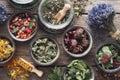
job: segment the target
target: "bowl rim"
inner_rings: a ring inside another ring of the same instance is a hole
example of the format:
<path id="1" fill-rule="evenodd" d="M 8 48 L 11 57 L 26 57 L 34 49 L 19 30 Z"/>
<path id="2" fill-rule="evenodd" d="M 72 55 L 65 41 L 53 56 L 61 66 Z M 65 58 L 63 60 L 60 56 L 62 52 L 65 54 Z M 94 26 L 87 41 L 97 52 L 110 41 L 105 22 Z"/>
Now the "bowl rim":
<path id="1" fill-rule="evenodd" d="M 28 7 L 24 7 L 24 8 L 23 7 L 22 8 L 17 6 L 17 5 L 16 6 L 14 2 L 12 2 L 11 0 L 8 0 L 8 1 L 14 7 L 18 9 L 26 10 L 25 9 L 30 9 L 34 7 L 40 2 L 40 0 L 37 0 L 34 4 Z M 25 5 L 25 4 L 18 4 L 18 5 Z M 17 3 L 16 3 L 17 4 Z"/>
<path id="2" fill-rule="evenodd" d="M 68 26 L 73 19 L 74 15 L 74 11 L 73 6 L 70 0 L 63 0 L 66 2 L 70 4 L 71 5 L 70 12 L 68 19 L 67 18 L 66 22 L 63 22 L 65 23 L 55 25 L 48 22 L 44 20 L 44 19 L 41 13 L 43 4 L 44 4 L 44 2 L 48 1 L 46 0 L 42 0 L 40 4 L 39 3 L 38 12 L 38 16 L 43 25 L 45 25 L 45 27 L 52 29 L 58 29 L 56 30 L 61 29 L 62 29 Z"/>
<path id="3" fill-rule="evenodd" d="M 24 10 L 22 11 L 15 12 L 12 16 L 11 15 L 7 23 L 7 28 L 10 35 L 14 40 L 23 42 L 26 41 L 30 40 L 33 36 L 34 37 L 38 30 L 38 21 L 37 19 L 34 15 L 33 16 L 31 12 Z M 36 26 L 35 30 L 29 38 L 23 39 L 15 37 L 11 32 L 9 28 L 10 21 L 14 18 L 13 17 L 21 13 L 27 13 L 33 18 L 36 20 Z"/>
<path id="4" fill-rule="evenodd" d="M 43 66 L 47 66 L 52 64 L 56 62 L 60 55 L 60 48 L 56 39 L 51 35 L 40 35 L 38 36 L 31 41 L 29 49 L 30 53 L 31 56 L 34 61 L 35 62 L 39 65 Z M 31 48 L 34 42 L 38 39 L 40 39 L 41 38 L 47 38 L 54 42 L 57 46 L 57 54 L 55 58 L 51 61 L 46 63 L 40 62 L 35 58 L 32 52 L 32 49 Z"/>
<path id="5" fill-rule="evenodd" d="M 120 70 L 120 65 L 118 68 L 112 69 L 105 69 L 101 67 L 103 66 L 100 66 L 98 62 L 97 55 L 98 52 L 103 46 L 112 44 L 113 45 L 117 47 L 119 50 L 120 48 L 120 47 L 117 43 L 111 42 L 105 42 L 101 44 L 100 44 L 97 48 L 95 52 L 96 52 L 95 57 L 95 61 L 98 67 L 103 71 L 107 73 L 114 73 Z"/>
<path id="6" fill-rule="evenodd" d="M 62 45 L 66 53 L 70 55 L 71 56 L 76 58 L 85 56 L 89 53 L 92 48 L 93 44 L 93 39 L 91 33 L 84 27 L 82 27 L 78 25 L 74 25 L 74 26 L 66 30 L 63 34 L 62 41 Z M 88 47 L 83 53 L 79 54 L 75 54 L 70 52 L 71 51 L 66 50 L 64 42 L 64 37 L 67 32 L 73 29 L 75 29 L 76 28 L 80 28 L 84 29 L 88 36 L 89 36 L 89 42 L 90 40 L 89 44 L 90 43 Z"/>
<path id="7" fill-rule="evenodd" d="M 74 60 L 83 61 L 85 63 L 90 70 L 92 74 L 91 76 L 91 80 L 95 80 L 95 74 L 94 70 L 91 65 L 87 64 L 89 63 L 83 60 L 76 59 Z M 65 80 L 64 77 L 65 79 L 65 75 L 66 69 L 69 67 L 66 66 L 65 70 L 64 68 L 63 76 L 63 80 Z M 73 59 L 71 62 L 74 61 Z M 70 63 L 69 62 L 69 64 L 70 64 Z"/>
<path id="8" fill-rule="evenodd" d="M 7 63 L 8 62 L 12 59 L 16 51 L 16 47 L 14 42 L 11 38 L 4 35 L 1 35 L 0 33 L 0 39 L 7 39 L 11 44 L 14 48 L 14 50 L 8 59 L 5 60 L 0 62 L 0 66 Z"/>

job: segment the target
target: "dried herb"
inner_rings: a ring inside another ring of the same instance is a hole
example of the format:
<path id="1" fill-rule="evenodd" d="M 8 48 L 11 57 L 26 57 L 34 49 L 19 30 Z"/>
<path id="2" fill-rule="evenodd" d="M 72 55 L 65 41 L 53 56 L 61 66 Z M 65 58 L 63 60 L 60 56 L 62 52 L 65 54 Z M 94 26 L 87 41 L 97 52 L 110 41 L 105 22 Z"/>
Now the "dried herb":
<path id="1" fill-rule="evenodd" d="M 10 62 L 6 64 L 5 69 L 6 67 L 9 71 L 8 75 L 10 75 L 11 79 L 12 80 L 19 80 L 17 79 L 23 80 L 27 80 L 25 79 L 29 78 L 29 74 L 28 74 L 27 70 L 26 70 L 20 66 L 19 67 L 18 61 L 20 60 L 16 57 L 14 57 Z"/>
<path id="2" fill-rule="evenodd" d="M 90 69 L 83 61 L 77 60 L 73 60 L 67 67 L 67 68 L 64 74 L 64 80 L 91 80 L 92 76 L 91 70 Z"/>
<path id="3" fill-rule="evenodd" d="M 110 44 L 108 45 L 102 46 L 99 50 L 97 54 L 97 56 L 98 62 L 101 67 L 105 69 L 114 69 L 119 67 L 120 65 L 120 58 L 118 46 L 117 48 L 115 45 Z"/>
<path id="4" fill-rule="evenodd" d="M 62 77 L 63 74 L 60 68 L 56 67 L 52 70 L 52 73 L 48 75 L 48 79 L 46 80 L 63 80 Z"/>
<path id="5" fill-rule="evenodd" d="M 32 51 L 35 58 L 40 62 L 45 63 L 50 62 L 55 58 L 57 54 L 57 49 L 58 51 L 57 46 L 51 39 L 50 39 L 46 37 L 44 38 L 40 38 L 35 41 L 32 46 Z"/>
<path id="6" fill-rule="evenodd" d="M 9 27 L 10 30 L 13 35 L 18 38 L 23 39 L 29 38 L 33 33 L 37 26 L 36 20 L 28 13 L 18 13 L 20 14 L 15 15 L 10 22 Z"/>
<path id="7" fill-rule="evenodd" d="M 9 58 L 14 51 L 14 47 L 11 45 L 10 41 L 9 41 L 6 39 L 0 39 L 0 62 L 5 60 Z"/>
<path id="8" fill-rule="evenodd" d="M 57 13 L 61 10 L 62 10 L 63 7 L 65 3 L 64 4 L 64 0 L 47 0 L 44 4 L 42 10 L 43 17 L 50 23 L 53 24 L 55 24 L 57 23 L 55 23 L 54 18 Z M 70 12 L 68 11 L 63 19 L 58 23 L 56 24 L 59 24 L 61 24 L 65 22 L 68 18 Z"/>
<path id="9" fill-rule="evenodd" d="M 75 16 L 78 16 L 85 11 L 85 7 L 88 0 L 70 0 L 73 2 L 74 8 Z"/>
<path id="10" fill-rule="evenodd" d="M 71 30 L 70 30 L 66 32 L 64 38 L 64 42 L 66 49 L 70 52 L 75 54 L 79 54 L 83 52 L 88 48 L 89 44 L 89 37 L 85 30 L 82 28 L 76 28 Z"/>

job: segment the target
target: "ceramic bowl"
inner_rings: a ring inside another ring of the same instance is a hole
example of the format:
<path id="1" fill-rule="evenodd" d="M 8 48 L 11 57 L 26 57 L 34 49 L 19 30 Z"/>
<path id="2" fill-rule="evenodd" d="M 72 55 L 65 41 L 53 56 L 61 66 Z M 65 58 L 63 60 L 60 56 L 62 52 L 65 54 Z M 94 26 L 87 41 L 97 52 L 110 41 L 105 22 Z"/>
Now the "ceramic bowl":
<path id="1" fill-rule="evenodd" d="M 74 60 L 69 64 L 68 65 L 65 69 L 63 73 L 63 80 L 91 80 L 95 80 L 95 75 L 92 67 L 85 62 L 81 60 Z M 79 63 L 79 64 L 78 65 L 78 63 Z M 79 67 L 78 68 L 78 66 L 79 66 Z M 84 69 L 83 70 L 83 68 L 84 68 Z M 85 70 L 85 71 L 84 72 L 84 70 Z M 84 78 L 85 79 L 83 79 L 83 78 Z"/>
<path id="2" fill-rule="evenodd" d="M 13 56 L 14 56 L 15 50 L 16 48 L 15 48 L 15 44 L 12 39 L 3 35 L 0 35 L 0 43 L 3 43 L 3 41 L 2 40 L 7 40 L 9 42 L 9 45 L 14 49 L 14 51 L 12 53 L 10 53 L 10 55 L 8 57 L 7 54 L 4 53 L 8 53 L 8 51 L 5 52 L 3 53 L 3 51 L 2 51 L 4 48 L 2 49 L 2 46 L 1 47 L 0 49 L 1 49 L 1 52 L 0 52 L 1 54 L 0 54 L 1 58 L 0 58 L 1 60 L 0 60 L 0 66 L 1 66 L 7 63 L 8 62 L 12 59 Z M 6 49 L 10 46 L 6 47 Z M 2 58 L 2 55 L 4 58 Z M 6 44 L 7 44 L 7 41 Z M 2 45 L 2 44 L 1 44 Z M 7 46 L 7 45 L 6 46 Z M 3 55 L 4 54 L 4 55 Z"/>
<path id="3" fill-rule="evenodd" d="M 30 9 L 36 6 L 40 1 L 38 0 L 8 0 L 9 3 L 14 7 L 20 9 Z"/>
<path id="4" fill-rule="evenodd" d="M 72 21 L 73 20 L 74 12 L 72 2 L 71 4 L 70 0 L 63 0 L 65 4 L 66 3 L 70 4 L 71 8 L 70 8 L 69 13 L 68 11 L 66 17 L 67 15 L 67 17 L 65 21 L 57 24 L 53 24 L 51 21 L 53 20 L 49 20 L 47 19 L 48 17 L 47 18 L 45 17 L 44 16 L 45 13 L 49 13 L 48 12 L 43 12 L 47 9 L 44 8 L 46 8 L 46 4 L 48 6 L 46 3 L 48 3 L 53 0 L 42 0 L 40 4 L 38 9 L 38 13 L 39 19 L 43 26 L 40 27 L 42 28 L 46 31 L 50 33 L 62 33 L 68 26 Z M 61 8 L 63 8 L 64 4 L 63 5 Z M 56 12 L 54 11 L 50 10 L 53 12 Z M 62 9 L 58 10 L 59 11 Z M 61 21 L 63 21 L 62 19 Z"/>
<path id="5" fill-rule="evenodd" d="M 67 53 L 71 56 L 74 57 L 82 57 L 86 55 L 90 52 L 91 49 L 93 44 L 93 40 L 92 36 L 88 30 L 83 27 L 78 26 L 80 25 L 76 25 L 72 27 L 64 32 L 62 40 L 62 44 L 64 49 L 66 52 Z M 82 30 L 84 32 L 81 34 L 82 33 L 78 32 Z M 83 33 L 85 35 L 82 35 Z"/>
<path id="6" fill-rule="evenodd" d="M 59 46 L 57 42 L 52 36 L 45 35 L 41 35 L 39 36 L 32 41 L 30 45 L 30 52 L 33 60 L 39 65 L 43 66 L 47 66 L 53 64 L 56 60 L 57 62 L 57 60 L 59 57 L 60 53 Z M 51 43 L 52 41 L 52 45 Z M 52 54 L 51 52 L 52 50 Z"/>
<path id="7" fill-rule="evenodd" d="M 96 60 L 95 58 L 96 63 L 101 70 L 107 73 L 114 73 L 120 70 L 120 64 L 119 60 L 120 52 L 120 46 L 117 44 L 112 42 L 108 42 L 106 43 L 102 43 L 101 46 L 100 44 L 96 50 Z M 102 67 L 105 65 L 108 64 L 112 66 L 106 67 Z M 116 50 L 118 51 L 114 53 L 116 54 L 117 52 L 117 55 L 115 55 L 113 54 L 114 50 Z M 112 46 L 111 45 L 115 47 L 113 49 L 112 47 L 108 49 L 108 46 Z M 113 52 L 112 53 L 110 52 L 112 49 Z M 99 52 L 102 51 L 101 53 Z M 105 51 L 107 52 L 104 52 Z M 111 59 L 112 58 L 114 59 Z"/>
<path id="8" fill-rule="evenodd" d="M 17 41 L 21 41 L 21 42 L 30 40 L 36 33 L 37 31 L 38 23 L 37 25 L 37 20 L 34 15 L 29 12 L 25 11 L 21 11 L 23 12 L 18 12 L 12 15 L 8 21 L 8 30 L 11 37 Z"/>

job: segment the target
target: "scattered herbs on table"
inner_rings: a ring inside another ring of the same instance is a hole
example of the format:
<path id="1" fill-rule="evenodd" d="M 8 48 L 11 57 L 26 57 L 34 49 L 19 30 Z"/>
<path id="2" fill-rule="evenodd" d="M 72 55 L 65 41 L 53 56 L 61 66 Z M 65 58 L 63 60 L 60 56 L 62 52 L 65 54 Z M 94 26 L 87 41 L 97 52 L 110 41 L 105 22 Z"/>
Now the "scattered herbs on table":
<path id="1" fill-rule="evenodd" d="M 5 10 L 5 6 L 1 4 L 0 5 L 0 23 L 2 23 L 6 21 L 8 17 L 7 11 Z"/>
<path id="2" fill-rule="evenodd" d="M 85 11 L 85 7 L 88 0 L 71 0 L 73 3 L 74 8 L 75 16 L 78 16 Z"/>
<path id="3" fill-rule="evenodd" d="M 0 39 L 0 62 L 1 62 L 9 58 L 14 51 L 14 48 L 11 44 L 9 40 L 5 39 Z"/>
<path id="4" fill-rule="evenodd" d="M 63 80 L 62 77 L 63 73 L 59 67 L 55 67 L 52 71 L 52 73 L 48 75 L 48 79 L 46 80 Z"/>
<path id="5" fill-rule="evenodd" d="M 46 0 L 46 1 L 43 6 L 42 11 L 43 16 L 49 23 L 54 24 L 55 24 L 57 23 L 55 23 L 54 18 L 57 13 L 61 10 L 63 9 L 65 2 L 64 4 L 64 0 Z M 59 24 L 61 24 L 65 22 L 68 18 L 70 12 L 68 11 L 63 19 L 58 23 L 56 24 Z"/>
<path id="6" fill-rule="evenodd" d="M 115 10 L 111 4 L 101 3 L 100 3 L 96 5 L 91 9 L 93 10 L 90 10 L 89 14 L 88 12 L 88 17 L 87 22 L 90 26 L 92 28 L 97 30 L 98 29 L 103 29 L 111 33 L 109 34 L 120 43 L 120 30 L 115 27 L 114 22 Z"/>
<path id="7" fill-rule="evenodd" d="M 64 43 L 67 50 L 72 53 L 77 54 L 84 52 L 88 47 L 89 45 L 89 37 L 86 31 L 82 28 L 75 28 L 71 30 L 70 30 L 65 33 L 64 39 Z"/>
<path id="8" fill-rule="evenodd" d="M 20 66 L 19 67 L 18 61 L 19 61 L 18 57 L 14 57 L 12 60 L 5 65 L 5 69 L 6 67 L 9 71 L 8 75 L 10 76 L 10 80 L 19 80 L 17 79 L 22 80 L 28 80 L 26 79 L 30 77 L 30 76 L 27 71 L 28 70 L 26 70 Z"/>
<path id="9" fill-rule="evenodd" d="M 102 46 L 97 53 L 97 57 L 99 65 L 103 68 L 106 69 L 114 69 L 119 67 L 120 65 L 120 55 L 119 54 L 120 52 L 118 47 L 112 44 L 110 44 L 108 45 Z"/>
<path id="10" fill-rule="evenodd" d="M 16 37 L 21 39 L 25 39 L 30 37 L 34 32 L 37 26 L 37 22 L 36 22 L 35 18 L 32 17 L 29 13 L 25 12 L 26 13 L 19 13 L 13 17 L 11 21 L 10 20 L 9 28 L 12 34 Z"/>
<path id="11" fill-rule="evenodd" d="M 46 37 L 42 37 L 44 38 L 35 39 L 37 40 L 33 42 L 35 43 L 32 44 L 32 53 L 36 59 L 40 62 L 45 63 L 50 62 L 55 58 L 57 54 L 57 49 L 58 51 L 56 43 L 54 42 L 50 39 Z"/>
<path id="12" fill-rule="evenodd" d="M 92 71 L 91 70 L 83 61 L 79 60 L 73 60 L 67 67 L 65 72 L 64 75 L 64 80 L 91 80 L 92 76 Z"/>

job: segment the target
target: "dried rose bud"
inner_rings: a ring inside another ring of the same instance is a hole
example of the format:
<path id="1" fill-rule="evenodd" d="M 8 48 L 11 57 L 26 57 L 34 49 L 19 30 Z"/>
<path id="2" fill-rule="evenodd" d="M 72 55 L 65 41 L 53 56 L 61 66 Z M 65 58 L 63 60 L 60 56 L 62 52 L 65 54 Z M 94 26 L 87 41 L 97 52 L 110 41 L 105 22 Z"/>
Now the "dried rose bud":
<path id="1" fill-rule="evenodd" d="M 85 31 L 81 28 L 77 28 L 79 29 L 76 29 L 76 34 L 79 35 L 83 33 Z"/>
<path id="2" fill-rule="evenodd" d="M 78 43 L 76 39 L 71 39 L 71 46 L 73 46 L 73 47 L 77 45 Z"/>
<path id="3" fill-rule="evenodd" d="M 73 49 L 73 53 L 78 53 L 79 51 L 79 47 L 74 47 Z"/>
<path id="4" fill-rule="evenodd" d="M 113 64 L 114 68 L 118 68 L 120 66 L 120 62 L 116 59 L 113 59 Z"/>

